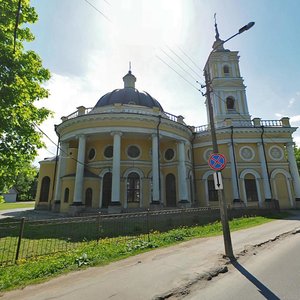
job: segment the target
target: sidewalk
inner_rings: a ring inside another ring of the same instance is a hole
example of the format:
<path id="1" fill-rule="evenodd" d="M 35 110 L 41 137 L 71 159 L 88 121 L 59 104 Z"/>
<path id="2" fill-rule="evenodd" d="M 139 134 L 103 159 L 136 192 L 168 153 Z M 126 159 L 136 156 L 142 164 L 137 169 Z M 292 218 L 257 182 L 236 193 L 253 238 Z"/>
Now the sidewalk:
<path id="1" fill-rule="evenodd" d="M 56 219 L 65 217 L 65 215 L 48 211 L 47 210 L 43 211 L 36 210 L 33 208 L 14 208 L 16 209 L 2 210 L 0 212 L 0 219 L 12 218 L 16 218 L 19 219 L 23 217 L 30 220 L 37 220 L 52 219 L 56 218 Z"/>
<path id="2" fill-rule="evenodd" d="M 138 300 L 151 299 L 155 296 L 162 294 L 174 288 L 181 286 L 198 275 L 220 264 L 220 260 L 224 252 L 223 237 L 219 236 L 217 237 L 191 240 L 171 247 L 156 250 L 133 257 L 102 267 L 96 267 L 85 270 L 64 275 L 44 283 L 27 287 L 22 290 L 18 290 L 6 293 L 1 297 L 0 295 L 1 300 L 15 299 L 29 300 L 46 300 L 50 299 L 73 300 L 82 299 L 91 300 L 95 299 L 132 300 Z M 298 211 L 296 215 L 288 220 L 277 220 L 254 228 L 238 231 L 232 233 L 232 240 L 235 254 L 241 252 L 245 246 L 258 244 L 274 238 L 279 235 L 293 230 L 300 227 L 300 216 Z"/>

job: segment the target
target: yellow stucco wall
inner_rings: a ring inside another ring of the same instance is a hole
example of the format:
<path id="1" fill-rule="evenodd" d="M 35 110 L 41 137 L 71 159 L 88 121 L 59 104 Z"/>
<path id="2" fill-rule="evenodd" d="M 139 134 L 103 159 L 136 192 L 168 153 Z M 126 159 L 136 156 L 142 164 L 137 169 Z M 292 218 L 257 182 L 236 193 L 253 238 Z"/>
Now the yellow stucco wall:
<path id="1" fill-rule="evenodd" d="M 54 173 L 55 169 L 55 161 L 46 161 L 44 162 L 40 162 L 40 168 L 38 180 L 37 190 L 35 203 L 35 207 L 44 208 L 48 207 L 51 200 L 52 200 L 53 194 Z M 42 182 L 44 177 L 49 177 L 50 179 L 50 183 L 48 197 L 48 201 L 39 201 L 44 199 L 41 199 L 41 188 Z"/>

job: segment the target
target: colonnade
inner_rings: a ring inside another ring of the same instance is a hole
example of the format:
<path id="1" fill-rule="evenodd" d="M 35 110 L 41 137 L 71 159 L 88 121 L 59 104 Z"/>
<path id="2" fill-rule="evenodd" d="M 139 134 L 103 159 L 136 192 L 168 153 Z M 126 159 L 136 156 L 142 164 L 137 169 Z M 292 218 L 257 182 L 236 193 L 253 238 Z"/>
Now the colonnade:
<path id="1" fill-rule="evenodd" d="M 113 140 L 112 176 L 112 191 L 110 205 L 113 206 L 121 206 L 121 194 L 120 190 L 121 186 L 121 146 L 123 133 L 119 131 L 111 133 Z M 78 148 L 76 168 L 74 192 L 73 205 L 82 205 L 83 192 L 85 159 L 86 141 L 86 135 L 78 135 Z M 162 204 L 161 190 L 160 185 L 160 173 L 159 150 L 159 136 L 154 132 L 151 136 L 152 140 L 152 200 L 153 204 Z M 188 187 L 185 146 L 185 141 L 180 141 L 177 143 L 178 149 L 178 156 L 179 160 L 178 167 L 178 182 L 179 202 L 189 202 L 188 191 Z M 61 179 L 64 174 L 66 166 L 67 147 L 67 143 L 62 142 L 58 165 L 55 193 L 55 199 L 60 201 L 61 192 L 62 188 Z"/>

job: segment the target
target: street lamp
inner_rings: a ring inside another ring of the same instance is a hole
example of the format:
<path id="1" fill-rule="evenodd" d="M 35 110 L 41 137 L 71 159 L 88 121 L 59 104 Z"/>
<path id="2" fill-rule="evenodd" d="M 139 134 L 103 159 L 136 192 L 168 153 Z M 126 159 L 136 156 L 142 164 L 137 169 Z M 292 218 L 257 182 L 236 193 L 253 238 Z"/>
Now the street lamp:
<path id="1" fill-rule="evenodd" d="M 210 124 L 212 140 L 213 149 L 213 153 L 218 153 L 218 147 L 215 127 L 213 115 L 213 108 L 210 95 L 212 91 L 211 84 L 210 74 L 209 69 L 209 61 L 211 54 L 217 50 L 222 45 L 236 36 L 248 30 L 254 26 L 255 22 L 251 22 L 246 25 L 240 28 L 238 32 L 230 37 L 224 41 L 219 40 L 219 34 L 217 28 L 217 24 L 215 24 L 216 30 L 216 38 L 221 42 L 214 44 L 213 50 L 210 53 L 207 62 L 207 67 L 204 71 L 205 80 L 206 94 L 207 99 Z M 218 189 L 218 195 L 220 206 L 220 214 L 223 232 L 223 236 L 225 249 L 225 255 L 231 260 L 235 259 L 233 251 L 228 220 L 227 209 L 226 201 L 223 196 L 223 190 Z"/>

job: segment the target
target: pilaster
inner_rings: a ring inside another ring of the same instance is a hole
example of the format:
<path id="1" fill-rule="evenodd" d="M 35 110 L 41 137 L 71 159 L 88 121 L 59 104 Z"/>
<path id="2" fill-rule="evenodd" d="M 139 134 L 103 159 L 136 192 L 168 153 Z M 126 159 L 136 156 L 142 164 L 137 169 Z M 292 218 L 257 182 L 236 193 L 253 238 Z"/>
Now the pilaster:
<path id="1" fill-rule="evenodd" d="M 153 192 L 152 201 L 154 204 L 159 204 L 160 202 L 160 198 L 159 179 L 159 157 L 158 142 L 158 138 L 157 134 L 152 134 L 152 188 Z"/>
<path id="2" fill-rule="evenodd" d="M 121 178 L 120 174 L 121 152 L 121 139 L 122 133 L 120 132 L 112 132 L 111 134 L 113 137 L 113 156 L 112 177 L 112 188 L 111 201 L 108 207 L 108 212 L 111 213 L 117 213 L 121 212 L 120 191 L 120 178 Z"/>
<path id="3" fill-rule="evenodd" d="M 187 179 L 187 172 L 185 162 L 185 142 L 181 140 L 178 144 L 179 161 L 178 170 L 178 174 L 179 194 L 179 204 L 177 204 L 181 207 L 190 207 L 190 203 L 188 199 Z"/>
<path id="4" fill-rule="evenodd" d="M 269 178 L 266 163 L 267 163 L 265 157 L 263 146 L 263 144 L 261 143 L 257 143 L 259 152 L 259 158 L 261 163 L 262 175 L 263 184 L 265 199 L 267 201 L 271 201 L 272 198 L 271 193 L 269 181 Z"/>
<path id="5" fill-rule="evenodd" d="M 294 188 L 295 196 L 295 200 L 300 202 L 300 179 L 294 152 L 294 147 L 293 149 L 294 143 L 287 143 L 286 146 L 289 164 L 291 174 Z"/>

